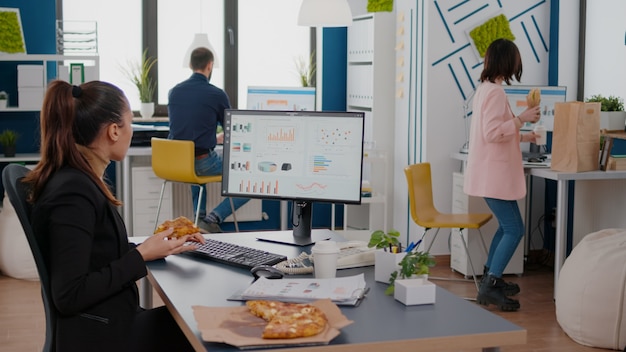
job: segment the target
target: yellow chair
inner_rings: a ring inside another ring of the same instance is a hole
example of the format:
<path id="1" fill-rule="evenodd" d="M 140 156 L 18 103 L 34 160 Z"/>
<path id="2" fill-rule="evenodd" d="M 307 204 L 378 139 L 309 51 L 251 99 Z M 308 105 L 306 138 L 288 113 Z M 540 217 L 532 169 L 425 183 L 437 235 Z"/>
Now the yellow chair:
<path id="1" fill-rule="evenodd" d="M 431 171 L 430 163 L 425 162 L 407 166 L 404 170 L 407 181 L 411 215 L 414 222 L 424 228 L 423 239 L 427 231 L 433 228 L 437 229 L 427 250 L 430 251 L 440 228 L 458 229 L 469 261 L 472 272 L 472 276 L 477 289 L 479 288 L 474 268 L 468 248 L 467 243 L 462 235 L 464 229 L 477 229 L 479 233 L 483 248 L 487 254 L 486 246 L 480 228 L 492 218 L 492 214 L 481 214 L 477 213 L 469 214 L 452 214 L 440 213 L 435 207 L 433 201 L 433 197 Z"/>
<path id="2" fill-rule="evenodd" d="M 158 226 L 158 221 L 165 188 L 167 182 L 175 182 L 191 184 L 200 187 L 199 198 L 202 198 L 203 189 L 201 186 L 208 183 L 222 182 L 222 175 L 210 176 L 200 176 L 196 175 L 194 166 L 195 160 L 195 145 L 193 141 L 177 140 L 173 140 L 153 137 L 151 140 L 152 152 L 152 168 L 155 175 L 164 180 L 161 191 L 156 217 L 155 226 L 155 231 Z M 231 197 L 229 198 L 236 231 L 239 232 L 238 224 L 236 218 L 234 204 Z M 197 225 L 199 218 L 200 201 L 195 212 L 195 218 L 194 223 Z"/>

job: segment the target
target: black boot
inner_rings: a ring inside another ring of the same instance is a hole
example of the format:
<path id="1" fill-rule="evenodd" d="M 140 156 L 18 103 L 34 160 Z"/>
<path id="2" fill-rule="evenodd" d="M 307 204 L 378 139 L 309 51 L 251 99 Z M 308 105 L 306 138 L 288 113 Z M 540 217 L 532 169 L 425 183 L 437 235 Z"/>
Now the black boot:
<path id="1" fill-rule="evenodd" d="M 481 283 L 477 297 L 477 303 L 488 306 L 489 304 L 493 304 L 499 307 L 503 311 L 517 311 L 520 307 L 519 301 L 508 298 L 503 291 L 506 283 L 500 278 L 490 275 L 486 275 L 483 279 Z"/>
<path id="2" fill-rule="evenodd" d="M 519 293 L 520 292 L 520 288 L 519 287 L 516 283 L 512 282 L 504 282 L 505 285 L 504 290 L 504 294 L 507 296 L 513 296 Z M 484 267 L 483 275 L 481 279 L 481 283 L 487 276 L 489 268 L 485 266 Z"/>

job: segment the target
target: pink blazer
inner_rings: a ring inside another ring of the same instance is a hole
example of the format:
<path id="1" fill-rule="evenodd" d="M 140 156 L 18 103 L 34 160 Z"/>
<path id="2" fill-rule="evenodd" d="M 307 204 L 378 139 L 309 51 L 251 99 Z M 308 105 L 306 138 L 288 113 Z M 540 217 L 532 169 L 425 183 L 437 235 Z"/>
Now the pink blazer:
<path id="1" fill-rule="evenodd" d="M 517 200 L 526 196 L 526 185 L 520 147 L 520 134 L 514 122 L 514 117 L 502 86 L 489 82 L 483 82 L 478 86 L 473 101 L 473 111 L 469 136 L 469 146 L 467 167 L 465 171 L 464 184 L 464 192 L 469 195 L 507 200 Z"/>

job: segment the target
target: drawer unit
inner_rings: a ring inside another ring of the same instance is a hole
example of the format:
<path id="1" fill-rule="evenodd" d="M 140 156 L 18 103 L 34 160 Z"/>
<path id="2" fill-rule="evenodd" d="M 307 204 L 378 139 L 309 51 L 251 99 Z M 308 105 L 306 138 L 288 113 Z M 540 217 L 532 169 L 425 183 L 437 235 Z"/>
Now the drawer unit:
<path id="1" fill-rule="evenodd" d="M 483 198 L 477 197 L 469 196 L 463 192 L 463 187 L 464 175 L 458 172 L 453 174 L 453 186 L 452 213 L 489 213 L 491 212 Z M 450 241 L 451 260 L 451 268 L 467 277 L 471 277 L 471 273 L 470 262 L 464 249 L 462 241 L 458 229 L 453 229 Z M 479 237 L 478 230 L 472 230 L 464 229 L 463 235 L 468 245 L 468 250 L 471 256 L 471 261 L 477 274 L 481 276 L 486 259 L 486 254 Z M 503 274 L 514 274 L 521 275 L 523 272 L 524 250 L 524 240 L 521 240 L 511 260 L 505 269 Z M 498 226 L 497 218 L 493 217 L 490 221 L 481 228 L 481 231 L 488 251 L 492 239 Z M 518 202 L 523 219 L 525 210 L 525 200 L 523 199 Z M 468 230 L 472 233 L 468 237 Z"/>
<path id="2" fill-rule="evenodd" d="M 133 230 L 131 235 L 147 235 L 153 233 L 155 227 L 156 215 L 163 180 L 157 177 L 153 172 L 151 167 L 132 167 L 132 187 L 131 191 L 132 199 L 132 228 Z M 167 183 L 166 186 L 158 223 L 172 218 L 173 211 L 172 198 L 172 183 Z"/>

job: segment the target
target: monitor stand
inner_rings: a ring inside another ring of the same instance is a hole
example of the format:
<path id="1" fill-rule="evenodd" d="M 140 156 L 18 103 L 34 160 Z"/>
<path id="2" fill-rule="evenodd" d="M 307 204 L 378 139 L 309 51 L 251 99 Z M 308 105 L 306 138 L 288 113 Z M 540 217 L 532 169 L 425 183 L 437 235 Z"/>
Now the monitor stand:
<path id="1" fill-rule="evenodd" d="M 285 244 L 299 246 L 307 246 L 313 244 L 318 241 L 327 240 L 332 237 L 332 231 L 323 229 L 317 230 L 312 230 L 312 203 L 301 201 L 294 201 L 292 211 L 293 215 L 292 219 L 293 229 L 293 233 L 285 232 L 278 234 L 274 233 L 266 235 L 261 235 L 257 236 L 258 240 L 266 241 Z"/>

